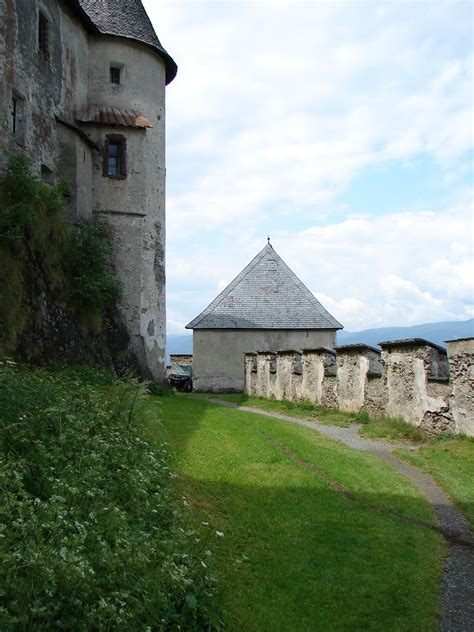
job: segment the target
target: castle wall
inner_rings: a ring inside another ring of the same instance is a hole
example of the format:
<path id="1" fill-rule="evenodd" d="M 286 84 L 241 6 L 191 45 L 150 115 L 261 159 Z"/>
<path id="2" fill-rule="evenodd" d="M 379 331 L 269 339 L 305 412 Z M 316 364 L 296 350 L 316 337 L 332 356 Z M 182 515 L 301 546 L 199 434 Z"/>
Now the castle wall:
<path id="1" fill-rule="evenodd" d="M 244 354 L 248 352 L 255 352 L 265 349 L 275 350 L 280 349 L 304 349 L 310 347 L 323 346 L 333 348 L 335 344 L 335 330 L 296 330 L 234 329 L 193 329 L 193 389 L 197 391 L 223 392 L 228 391 L 242 391 L 245 385 L 244 364 Z"/>
<path id="2" fill-rule="evenodd" d="M 89 31 L 65 3 L 54 0 L 0 0 L 0 147 L 27 151 L 34 170 L 50 184 L 64 178 L 71 188 L 66 218 L 72 222 L 90 219 L 93 215 L 109 223 L 114 241 L 114 269 L 124 289 L 120 307 L 130 338 L 130 348 L 143 375 L 164 380 L 165 358 L 165 113 L 165 65 L 161 57 L 149 47 L 127 38 L 99 35 Z M 145 129 L 125 126 L 79 122 L 90 105 L 137 112 L 149 120 L 151 127 Z M 126 139 L 127 174 L 124 179 L 103 177 L 104 146 L 107 134 L 119 134 Z M 49 55 L 41 54 L 38 42 L 38 11 L 46 17 L 49 25 Z M 20 130 L 11 130 L 12 95 L 17 95 L 22 110 Z M 110 65 L 121 67 L 121 84 L 111 83 Z M 0 151 L 0 169 L 4 157 Z"/>
<path id="3" fill-rule="evenodd" d="M 56 114 L 73 122 L 76 108 L 87 102 L 88 52 L 88 36 L 81 23 L 55 0 L 3 0 L 0 4 L 0 82 L 0 146 L 16 150 L 25 150 L 29 155 L 34 169 L 40 176 L 42 167 L 51 182 L 62 178 L 59 133 Z M 47 17 L 50 27 L 49 46 L 50 50 L 49 59 L 45 59 L 40 53 L 38 47 L 38 14 L 40 10 Z M 12 92 L 18 97 L 20 128 L 15 135 L 10 130 Z"/>
<path id="4" fill-rule="evenodd" d="M 450 399 L 450 409 L 453 417 L 456 430 L 461 433 L 474 436 L 473 420 L 474 414 L 474 338 L 469 339 L 447 341 L 448 357 L 449 361 L 452 386 L 452 391 Z"/>
<path id="5" fill-rule="evenodd" d="M 474 338 L 448 342 L 448 357 L 445 350 L 426 341 L 415 339 L 410 341 L 398 341 L 382 343 L 383 353 L 365 345 L 350 345 L 336 349 L 336 353 L 323 349 L 313 349 L 302 352 L 283 351 L 273 355 L 263 352 L 256 355 L 247 354 L 245 358 L 246 392 L 253 395 L 293 401 L 308 400 L 327 407 L 354 412 L 365 410 L 371 415 L 399 418 L 432 434 L 451 432 L 474 436 Z M 269 368 L 272 363 L 274 367 L 273 373 Z"/>

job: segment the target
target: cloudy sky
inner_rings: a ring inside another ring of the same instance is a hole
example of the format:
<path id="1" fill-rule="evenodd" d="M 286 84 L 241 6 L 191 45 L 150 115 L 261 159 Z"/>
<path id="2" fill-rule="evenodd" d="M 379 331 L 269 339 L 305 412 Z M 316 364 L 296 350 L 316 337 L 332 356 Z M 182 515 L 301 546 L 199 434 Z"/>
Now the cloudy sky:
<path id="1" fill-rule="evenodd" d="M 388 325 L 406 325 L 443 320 L 461 320 L 474 317 L 473 214 L 473 3 L 465 2 L 388 1 L 314 2 L 143 0 L 163 44 L 179 65 L 178 76 L 167 88 L 167 239 L 168 333 L 185 333 L 184 325 L 197 315 L 265 245 L 268 233 L 277 252 L 348 331 Z"/>

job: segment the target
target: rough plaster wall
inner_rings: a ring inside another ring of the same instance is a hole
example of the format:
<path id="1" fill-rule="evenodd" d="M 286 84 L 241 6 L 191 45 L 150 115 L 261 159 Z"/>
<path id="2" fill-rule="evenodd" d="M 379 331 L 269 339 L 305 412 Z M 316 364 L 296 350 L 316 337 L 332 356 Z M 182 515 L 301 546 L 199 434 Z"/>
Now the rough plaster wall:
<path id="1" fill-rule="evenodd" d="M 428 422 L 422 423 L 427 412 L 433 413 L 447 410 L 447 403 L 440 397 L 429 397 L 426 384 L 426 352 L 424 348 L 408 348 L 401 350 L 394 350 L 390 353 L 383 352 L 383 357 L 388 393 L 386 412 L 388 416 L 399 417 L 416 426 L 429 426 Z"/>
<path id="2" fill-rule="evenodd" d="M 337 377 L 333 376 L 325 376 L 323 382 L 322 396 L 321 401 L 321 405 L 325 406 L 329 408 L 337 408 L 338 401 L 337 398 Z"/>
<path id="3" fill-rule="evenodd" d="M 312 402 L 320 405 L 322 401 L 322 397 L 324 374 L 324 364 L 322 355 L 314 353 L 309 353 L 307 354 L 303 354 L 302 362 L 303 366 L 303 371 L 301 391 L 301 395 L 302 399 L 307 399 Z"/>
<path id="4" fill-rule="evenodd" d="M 364 404 L 366 377 L 369 366 L 369 360 L 366 356 L 353 353 L 338 353 L 337 358 L 337 400 L 339 409 L 352 412 L 357 412 L 362 408 Z"/>
<path id="5" fill-rule="evenodd" d="M 378 417 L 383 415 L 385 411 L 386 399 L 386 389 L 384 384 L 384 380 L 381 375 L 380 377 L 367 377 L 364 393 L 364 403 L 363 407 L 371 416 Z"/>
<path id="6" fill-rule="evenodd" d="M 322 346 L 333 348 L 335 343 L 335 332 L 331 330 L 242 330 L 220 329 L 205 330 L 195 329 L 193 333 L 193 386 L 196 391 L 224 391 L 229 390 L 242 391 L 244 387 L 244 354 L 248 352 L 312 348 Z"/>
<path id="7" fill-rule="evenodd" d="M 257 395 L 258 386 L 257 379 L 257 372 L 253 370 L 254 366 L 258 359 L 254 356 L 246 356 L 245 361 L 245 384 L 244 391 L 246 395 L 253 396 Z"/>
<path id="8" fill-rule="evenodd" d="M 291 399 L 291 388 L 292 366 L 292 355 L 288 354 L 285 354 L 281 356 L 277 356 L 277 377 L 275 398 L 278 400 L 286 400 Z"/>
<path id="9" fill-rule="evenodd" d="M 469 436 L 474 436 L 474 340 L 448 342 L 448 354 L 450 365 L 450 371 L 452 386 L 452 396 L 450 400 L 450 406 L 454 422 L 455 432 L 465 434 Z"/>
<path id="10" fill-rule="evenodd" d="M 127 179 L 121 180 L 102 177 L 102 156 L 95 158 L 93 172 L 94 211 L 109 220 L 113 226 L 117 243 L 126 245 L 117 249 L 115 264 L 120 277 L 125 284 L 121 310 L 132 336 L 132 349 L 144 372 L 159 381 L 164 379 L 165 361 L 165 333 L 166 313 L 165 290 L 165 67 L 161 59 L 145 47 L 125 39 L 111 38 L 91 39 L 89 63 L 89 99 L 92 104 L 109 105 L 128 110 L 136 110 L 148 118 L 153 126 L 149 129 L 115 128 L 94 125 L 86 126 L 91 136 L 100 147 L 104 146 L 106 134 L 122 133 L 127 139 Z M 118 86 L 110 83 L 109 72 L 111 62 L 123 64 L 122 81 Z M 133 241 L 137 248 L 131 248 L 128 230 L 132 225 L 135 233 Z M 139 244 L 136 240 L 137 230 L 142 236 Z M 132 276 L 134 287 L 127 278 Z"/>
<path id="11" fill-rule="evenodd" d="M 269 373 L 270 371 L 270 360 L 269 356 L 257 355 L 257 369 L 256 392 L 257 396 L 268 398 L 271 398 Z"/>
<path id="12" fill-rule="evenodd" d="M 289 396 L 290 401 L 298 402 L 303 400 L 302 393 L 302 374 L 298 374 L 293 371 L 291 374 L 290 389 L 290 398 Z"/>

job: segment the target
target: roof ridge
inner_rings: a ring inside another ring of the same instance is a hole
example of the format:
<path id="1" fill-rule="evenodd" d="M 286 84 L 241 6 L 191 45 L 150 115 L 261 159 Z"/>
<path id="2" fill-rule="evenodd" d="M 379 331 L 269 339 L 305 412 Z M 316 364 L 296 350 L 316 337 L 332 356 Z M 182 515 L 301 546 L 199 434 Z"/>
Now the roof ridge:
<path id="1" fill-rule="evenodd" d="M 201 322 L 201 320 L 216 308 L 227 296 L 249 273 L 261 260 L 269 247 L 273 249 L 271 245 L 267 244 L 247 265 L 219 294 L 202 312 L 185 326 L 185 328 L 190 329 Z"/>

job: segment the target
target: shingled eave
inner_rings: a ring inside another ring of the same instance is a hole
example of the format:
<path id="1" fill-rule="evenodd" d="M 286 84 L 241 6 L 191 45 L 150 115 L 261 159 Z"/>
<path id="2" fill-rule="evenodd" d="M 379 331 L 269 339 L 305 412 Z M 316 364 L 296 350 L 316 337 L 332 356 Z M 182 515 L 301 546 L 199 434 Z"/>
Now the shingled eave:
<path id="1" fill-rule="evenodd" d="M 120 4 L 116 5 L 110 0 L 63 0 L 75 10 L 81 12 L 84 23 L 92 26 L 96 34 L 111 37 L 117 37 L 136 42 L 152 49 L 163 61 L 165 66 L 167 86 L 174 79 L 177 73 L 177 64 L 163 47 L 150 20 L 141 0 L 120 0 Z M 127 15 L 127 8 L 132 9 L 132 16 L 137 18 L 131 25 Z M 139 32 L 132 32 L 137 30 L 137 24 Z"/>

